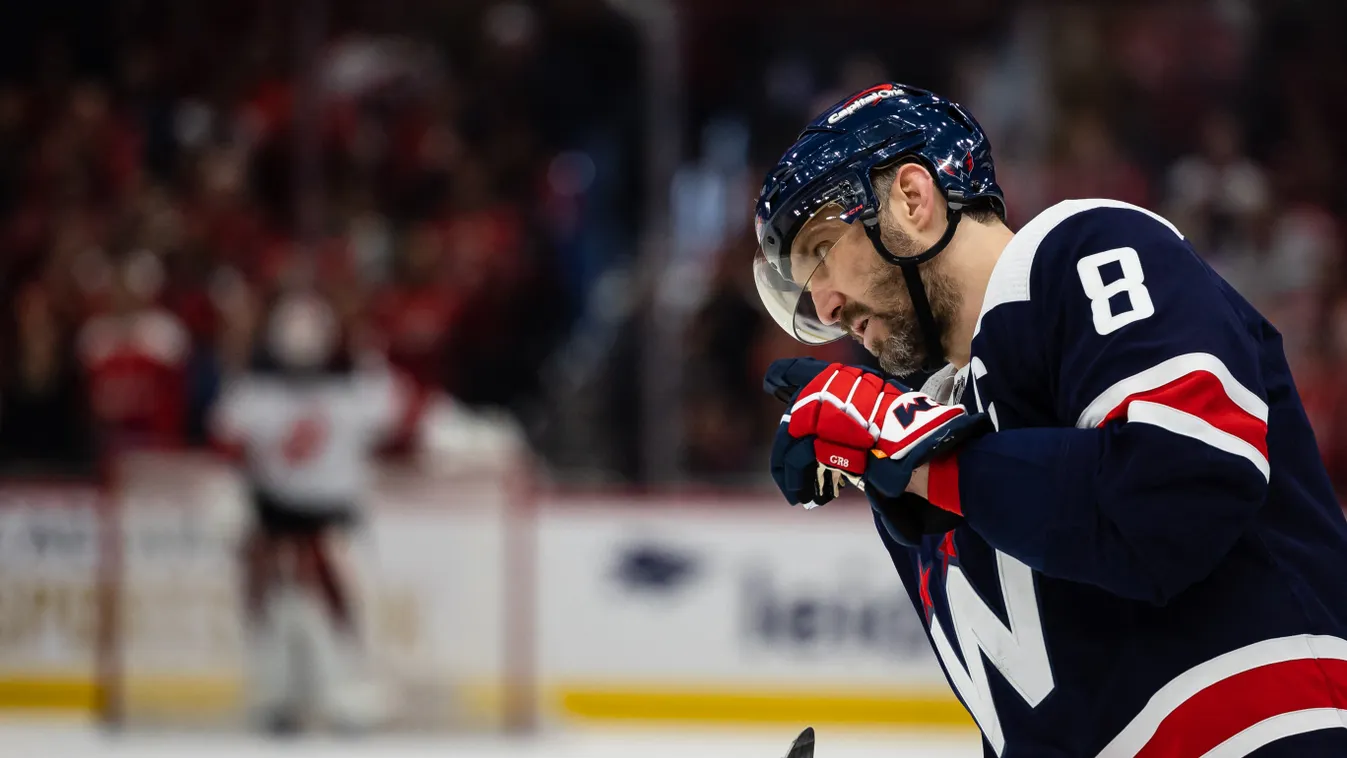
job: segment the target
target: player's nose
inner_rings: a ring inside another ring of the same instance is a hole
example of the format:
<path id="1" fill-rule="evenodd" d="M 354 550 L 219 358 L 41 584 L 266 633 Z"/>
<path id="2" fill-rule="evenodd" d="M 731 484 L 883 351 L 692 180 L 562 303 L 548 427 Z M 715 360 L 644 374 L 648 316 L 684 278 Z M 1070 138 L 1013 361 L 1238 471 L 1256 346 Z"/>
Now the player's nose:
<path id="1" fill-rule="evenodd" d="M 830 326 L 837 324 L 841 319 L 842 310 L 845 304 L 845 297 L 835 289 L 811 287 L 810 293 L 816 313 L 820 322 L 825 325 Z"/>

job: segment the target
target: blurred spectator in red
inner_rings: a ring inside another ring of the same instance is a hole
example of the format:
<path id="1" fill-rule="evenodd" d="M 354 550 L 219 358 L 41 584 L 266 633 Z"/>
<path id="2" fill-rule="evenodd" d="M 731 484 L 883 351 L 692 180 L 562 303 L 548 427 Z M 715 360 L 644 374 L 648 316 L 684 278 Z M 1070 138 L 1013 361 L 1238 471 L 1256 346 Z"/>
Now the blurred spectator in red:
<path id="1" fill-rule="evenodd" d="M 154 304 L 162 284 L 163 268 L 154 254 L 138 250 L 121 262 L 111 277 L 111 309 L 92 318 L 79 333 L 78 354 L 87 372 L 93 411 L 106 443 L 118 449 L 128 446 L 175 446 L 184 443 L 185 369 L 191 346 L 188 332 L 177 317 Z"/>
<path id="2" fill-rule="evenodd" d="M 248 152 L 240 146 L 218 146 L 203 150 L 189 160 L 186 172 L 188 189 L 182 196 L 182 219 L 184 243 L 200 251 L 205 262 L 217 264 L 228 263 L 259 279 L 270 272 L 268 266 L 273 264 L 264 258 L 270 238 L 265 227 L 263 215 L 249 191 L 248 182 Z"/>
<path id="3" fill-rule="evenodd" d="M 446 356 L 451 354 L 455 325 L 462 315 L 462 303 L 456 291 L 446 284 L 443 234 L 431 224 L 421 223 L 409 230 L 399 258 L 394 282 L 375 297 L 372 307 L 372 323 L 388 361 L 410 381 L 412 393 L 410 403 L 412 415 L 419 414 L 433 396 L 443 391 L 446 383 Z M 413 441 L 408 434 L 398 434 L 387 447 L 384 454 L 404 454 L 410 452 Z M 404 429 L 410 431 L 413 426 L 405 424 Z"/>
<path id="4" fill-rule="evenodd" d="M 389 361 L 423 388 L 440 388 L 445 382 L 443 357 L 449 347 L 455 323 L 462 315 L 462 304 L 459 294 L 446 284 L 443 234 L 432 225 L 423 223 L 415 226 L 407 233 L 394 282 L 377 296 L 372 307 L 374 326 L 382 337 Z"/>
<path id="5" fill-rule="evenodd" d="M 542 356 L 521 355 L 532 341 L 549 332 L 554 306 L 534 286 L 556 286 L 555 278 L 541 273 L 545 262 L 529 258 L 532 232 L 521 209 L 501 196 L 497 182 L 482 161 L 464 159 L 454 177 L 450 197 L 438 227 L 443 236 L 446 258 L 443 297 L 454 299 L 454 308 L 460 315 L 453 353 L 442 357 L 448 361 L 444 375 L 448 391 L 468 403 L 505 404 L 513 393 L 523 390 L 523 384 L 536 381 L 524 365 L 533 366 Z"/>
<path id="6" fill-rule="evenodd" d="M 14 305 L 12 346 L 0 372 L 0 469 L 9 472 L 36 473 L 88 473 L 95 464 L 95 453 L 84 383 L 70 348 L 70 337 L 61 324 L 48 294 L 41 286 L 34 284 L 24 289 Z"/>

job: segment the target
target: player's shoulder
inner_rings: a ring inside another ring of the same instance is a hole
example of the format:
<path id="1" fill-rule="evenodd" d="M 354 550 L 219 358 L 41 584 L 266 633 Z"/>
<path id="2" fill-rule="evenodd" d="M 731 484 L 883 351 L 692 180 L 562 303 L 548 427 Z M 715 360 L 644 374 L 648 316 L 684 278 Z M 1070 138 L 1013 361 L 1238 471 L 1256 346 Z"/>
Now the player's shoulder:
<path id="1" fill-rule="evenodd" d="M 1150 210 L 1121 201 L 1102 199 L 1065 200 L 1045 210 L 1029 222 L 1015 237 L 1019 244 L 1012 243 L 1012 247 L 1036 248 L 1035 253 L 1029 253 L 1045 268 L 1061 262 L 1097 252 L 1106 247 L 1130 246 L 1185 245 L 1184 235 L 1173 223 Z"/>
<path id="2" fill-rule="evenodd" d="M 1040 213 L 1024 225 L 1009 242 L 993 270 L 984 300 L 982 317 L 999 305 L 1052 298 L 1052 288 L 1066 273 L 1074 271 L 1078 261 L 1085 256 L 1119 248 L 1152 249 L 1158 246 L 1186 245 L 1183 235 L 1174 224 L 1150 210 L 1124 202 L 1106 199 L 1076 199 L 1059 202 Z"/>

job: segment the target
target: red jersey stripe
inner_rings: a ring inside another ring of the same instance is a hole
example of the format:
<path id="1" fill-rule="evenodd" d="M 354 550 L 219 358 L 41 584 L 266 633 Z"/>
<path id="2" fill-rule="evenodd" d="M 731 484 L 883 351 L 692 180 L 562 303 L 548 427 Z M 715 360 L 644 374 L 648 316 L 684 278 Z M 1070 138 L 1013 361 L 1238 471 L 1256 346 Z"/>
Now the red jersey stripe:
<path id="1" fill-rule="evenodd" d="M 1266 422 L 1249 413 L 1230 399 L 1218 377 L 1206 370 L 1198 370 L 1180 377 L 1159 387 L 1134 393 L 1126 397 L 1106 415 L 1100 425 L 1116 419 L 1126 419 L 1129 406 L 1134 402 L 1143 401 L 1165 406 L 1201 419 L 1216 429 L 1231 435 L 1249 444 L 1265 458 L 1267 457 Z"/>
<path id="2" fill-rule="evenodd" d="M 1185 757 L 1237 758 L 1283 738 L 1308 731 L 1347 725 L 1335 716 L 1347 710 L 1347 639 L 1323 635 L 1295 635 L 1259 641 L 1210 659 L 1183 672 L 1155 693 L 1146 705 L 1099 754 L 1096 758 L 1172 758 Z"/>
<path id="3" fill-rule="evenodd" d="M 1242 731 L 1270 718 L 1309 709 L 1342 707 L 1347 704 L 1347 661 L 1327 659 L 1299 659 L 1269 664 L 1238 673 L 1203 689 L 1173 710 L 1161 723 L 1155 733 L 1142 749 L 1136 753 L 1136 758 L 1186 758 L 1203 755 Z"/>

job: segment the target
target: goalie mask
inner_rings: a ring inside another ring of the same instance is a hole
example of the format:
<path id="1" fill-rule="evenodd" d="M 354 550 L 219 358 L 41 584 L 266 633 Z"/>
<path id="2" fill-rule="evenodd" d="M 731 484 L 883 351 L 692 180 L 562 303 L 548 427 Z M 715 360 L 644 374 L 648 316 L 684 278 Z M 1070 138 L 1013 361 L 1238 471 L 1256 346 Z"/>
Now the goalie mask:
<path id="1" fill-rule="evenodd" d="M 754 261 L 754 280 L 765 308 L 781 328 L 805 344 L 826 344 L 846 335 L 844 325 L 817 311 L 808 285 L 827 252 L 827 244 L 814 244 L 813 235 L 821 229 L 820 239 L 834 238 L 840 233 L 837 224 L 859 224 L 884 261 L 901 267 L 927 349 L 928 371 L 944 363 L 941 341 L 919 272 L 919 266 L 939 254 L 952 238 L 963 209 L 973 202 L 987 203 L 1004 219 L 1004 201 L 995 180 L 989 144 L 980 127 L 962 107 L 922 89 L 887 82 L 840 101 L 810 124 L 767 176 L 758 200 L 755 221 L 759 248 Z M 943 237 L 931 248 L 915 256 L 899 257 L 887 249 L 880 238 L 879 201 L 870 178 L 875 170 L 901 162 L 919 162 L 928 169 L 948 203 L 947 224 Z"/>
<path id="2" fill-rule="evenodd" d="M 309 372 L 323 368 L 330 364 L 340 349 L 342 340 L 340 324 L 332 308 L 319 296 L 307 293 L 291 293 L 282 297 L 276 304 L 268 321 L 265 348 L 279 367 L 294 371 Z"/>

